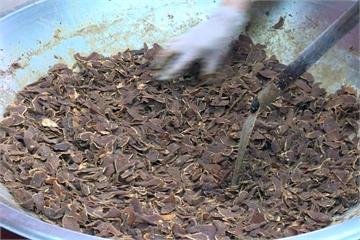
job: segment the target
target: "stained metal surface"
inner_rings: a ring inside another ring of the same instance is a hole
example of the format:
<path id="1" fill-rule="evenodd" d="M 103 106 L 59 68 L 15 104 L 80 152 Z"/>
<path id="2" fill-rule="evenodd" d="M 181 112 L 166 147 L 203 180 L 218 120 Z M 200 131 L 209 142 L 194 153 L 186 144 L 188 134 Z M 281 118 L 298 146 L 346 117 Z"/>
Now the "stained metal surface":
<path id="1" fill-rule="evenodd" d="M 93 50 L 108 55 L 128 48 L 141 48 L 144 42 L 151 43 L 158 42 L 162 43 L 169 38 L 182 32 L 205 19 L 207 14 L 217 5 L 215 1 L 198 1 L 188 0 L 176 1 L 176 5 L 169 1 L 157 0 L 153 1 L 133 0 L 120 1 L 92 0 L 90 5 L 88 0 L 56 0 L 46 1 L 42 0 L 30 5 L 26 8 L 6 16 L 0 19 L 0 115 L 2 115 L 5 106 L 9 104 L 13 99 L 15 92 L 21 89 L 26 85 L 36 80 L 42 75 L 46 74 L 48 68 L 58 62 L 70 64 L 74 63 L 73 56 L 77 51 L 83 54 L 90 54 Z M 9 66 L 16 62 L 23 68 L 14 70 Z"/>
<path id="2" fill-rule="evenodd" d="M 273 54 L 277 56 L 280 61 L 286 64 L 295 59 L 306 46 L 310 43 L 338 17 L 347 9 L 351 6 L 353 1 L 341 1 L 337 0 L 323 1 L 319 0 L 309 1 L 303 1 L 274 1 L 258 2 L 254 8 L 253 17 L 249 33 L 257 42 L 266 45 L 268 54 Z M 359 43 L 359 24 L 343 39 L 331 49 L 309 70 L 328 92 L 333 92 L 344 84 L 349 84 L 360 90 L 359 69 L 360 64 Z M 281 15 L 285 19 L 284 28 L 277 30 L 272 27 L 278 20 Z"/>
<path id="3" fill-rule="evenodd" d="M 86 55 L 94 51 L 107 55 L 130 48 L 134 49 L 143 47 L 143 42 L 150 44 L 155 42 L 163 43 L 201 21 L 216 7 L 219 1 L 209 0 L 177 0 L 171 1 L 151 0 L 40 0 L 26 7 L 0 18 L 0 119 L 6 106 L 10 104 L 16 92 L 46 73 L 50 66 L 59 62 L 70 64 L 74 62 L 72 55 L 76 52 Z M 266 1 L 256 3 L 253 8 L 249 34 L 255 41 L 266 45 L 269 55 L 274 54 L 284 63 L 289 63 L 323 30 L 350 5 L 351 1 Z M 360 89 L 359 70 L 359 28 L 357 28 L 326 54 L 310 71 L 331 93 L 343 83 L 351 84 Z M 16 219 L 20 219 L 25 215 L 0 203 L 0 225 L 9 227 L 15 232 L 37 239 L 59 239 L 58 227 L 38 221 L 34 222 L 43 232 L 34 234 L 29 228 L 22 228 Z M 287 239 L 360 239 L 360 229 L 356 228 L 360 223 L 360 216 L 341 224 L 308 234 Z M 0 202 L 15 204 L 4 188 L 0 185 Z M 276 24 L 281 15 L 285 20 L 283 28 L 276 30 L 272 26 Z M 11 67 L 12 63 L 18 63 L 22 68 Z M 5 222 L 8 213 L 15 217 Z M 23 218 L 30 222 L 35 220 Z"/>
<path id="4" fill-rule="evenodd" d="M 72 56 L 76 51 L 86 55 L 94 51 L 108 55 L 127 48 L 140 48 L 144 42 L 151 43 L 163 43 L 167 40 L 205 19 L 207 15 L 218 3 L 212 0 L 145 1 L 141 0 L 112 1 L 94 0 L 90 3 L 86 0 L 40 0 L 26 8 L 6 16 L 0 19 L 0 116 L 5 108 L 13 99 L 15 92 L 44 75 L 49 67 L 58 62 L 73 64 Z M 350 5 L 352 1 L 265 1 L 254 4 L 253 12 L 249 32 L 256 42 L 267 45 L 268 54 L 274 54 L 284 63 L 290 63 L 315 37 Z M 359 68 L 359 27 L 350 33 L 344 40 L 326 54 L 311 70 L 317 80 L 321 82 L 331 93 L 344 83 L 349 83 L 360 89 L 360 82 L 358 78 Z M 272 27 L 278 20 L 280 16 L 285 18 L 284 28 L 276 30 Z M 20 64 L 21 69 L 13 69 L 9 66 L 15 62 Z"/>

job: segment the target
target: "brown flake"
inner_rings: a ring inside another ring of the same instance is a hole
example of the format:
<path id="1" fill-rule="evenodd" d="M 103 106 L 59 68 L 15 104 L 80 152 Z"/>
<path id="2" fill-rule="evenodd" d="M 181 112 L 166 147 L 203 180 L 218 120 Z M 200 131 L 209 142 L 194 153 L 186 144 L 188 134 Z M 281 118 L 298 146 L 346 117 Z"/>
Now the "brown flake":
<path id="1" fill-rule="evenodd" d="M 103 237 L 123 239 L 202 239 L 267 238 L 274 239 L 319 229 L 329 224 L 333 215 L 342 213 L 358 202 L 358 140 L 357 133 L 360 108 L 355 89 L 346 86 L 330 96 L 316 83 L 310 74 L 306 73 L 281 97 L 259 115 L 246 155 L 247 165 L 244 173 L 246 177 L 239 188 L 228 187 L 237 153 L 236 148 L 243 122 L 249 111 L 249 102 L 265 84 L 275 78 L 286 67 L 273 56 L 266 58 L 265 46 L 253 43 L 250 38 L 242 35 L 232 45 L 233 49 L 219 73 L 202 79 L 188 73 L 171 83 L 154 81 L 151 65 L 155 55 L 161 48 L 157 45 L 137 50 L 130 50 L 107 57 L 94 53 L 86 57 L 75 54 L 76 68 L 73 70 L 62 64 L 54 66 L 46 76 L 29 85 L 18 94 L 13 104 L 8 107 L 0 124 L 0 182 L 4 184 L 22 207 L 39 215 L 40 219 L 74 230 Z"/>
<path id="2" fill-rule="evenodd" d="M 284 17 L 280 16 L 279 20 L 278 21 L 273 27 L 275 29 L 279 29 L 283 28 L 285 20 Z"/>

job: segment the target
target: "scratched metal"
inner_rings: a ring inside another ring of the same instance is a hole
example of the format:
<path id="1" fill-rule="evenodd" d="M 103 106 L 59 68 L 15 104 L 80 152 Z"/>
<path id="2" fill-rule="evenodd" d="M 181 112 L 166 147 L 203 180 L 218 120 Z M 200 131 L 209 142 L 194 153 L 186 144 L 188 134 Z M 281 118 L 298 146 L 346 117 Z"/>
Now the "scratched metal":
<path id="1" fill-rule="evenodd" d="M 16 92 L 45 74 L 50 66 L 58 62 L 73 64 L 73 53 L 78 52 L 85 55 L 95 51 L 107 55 L 129 48 L 141 48 L 144 41 L 150 44 L 156 42 L 163 43 L 207 18 L 208 14 L 217 6 L 219 0 L 175 0 L 171 1 L 153 0 L 125 0 L 121 1 L 111 0 L 38 0 L 34 3 L 0 18 L 0 119 L 6 106 L 10 104 L 14 97 Z M 351 1 L 314 1 L 264 1 L 256 3 L 253 8 L 249 33 L 255 42 L 267 45 L 267 53 L 276 55 L 283 63 L 289 63 L 323 30 L 342 13 L 345 9 L 351 5 Z M 323 85 L 331 93 L 344 83 L 353 85 L 360 90 L 359 69 L 359 28 L 357 28 L 326 54 L 310 71 Z M 360 232 L 355 226 L 359 224 L 360 217 L 355 217 L 342 225 L 338 225 L 305 235 L 301 235 L 290 239 L 352 239 L 359 238 Z M 0 185 L 0 201 L 16 208 L 16 204 L 3 186 Z M 51 226 L 43 226 L 48 229 L 49 234 L 33 239 L 58 239 L 55 228 Z M 285 17 L 285 23 L 282 29 L 276 30 L 271 27 L 277 23 L 280 16 Z M 13 224 L 10 228 L 23 235 L 29 232 L 21 228 L 21 224 Z M 14 69 L 9 66 L 15 62 L 20 64 L 21 69 Z M 21 213 L 12 212 L 21 219 Z"/>

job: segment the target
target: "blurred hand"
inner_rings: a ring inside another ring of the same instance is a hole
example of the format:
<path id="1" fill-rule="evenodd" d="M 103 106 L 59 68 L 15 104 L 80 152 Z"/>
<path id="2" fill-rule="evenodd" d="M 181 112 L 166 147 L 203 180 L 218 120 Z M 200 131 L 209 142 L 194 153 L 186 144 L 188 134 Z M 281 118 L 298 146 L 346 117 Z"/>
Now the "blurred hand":
<path id="1" fill-rule="evenodd" d="M 158 80 L 170 80 L 175 78 L 190 66 L 195 60 L 201 60 L 203 69 L 201 69 L 201 74 L 207 74 L 215 72 L 219 65 L 221 63 L 228 52 L 231 41 L 238 36 L 241 31 L 245 26 L 247 18 L 245 10 L 240 10 L 229 6 L 222 6 L 215 11 L 209 18 L 208 20 L 196 26 L 186 33 L 177 38 L 168 44 L 168 46 L 158 54 L 154 65 L 159 71 L 157 77 Z"/>

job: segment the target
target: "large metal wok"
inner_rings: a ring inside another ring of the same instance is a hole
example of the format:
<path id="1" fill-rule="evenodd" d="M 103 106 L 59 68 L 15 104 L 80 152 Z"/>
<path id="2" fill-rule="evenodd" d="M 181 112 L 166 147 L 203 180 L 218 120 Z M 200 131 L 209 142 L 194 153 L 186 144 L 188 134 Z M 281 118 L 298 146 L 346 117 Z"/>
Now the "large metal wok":
<path id="1" fill-rule="evenodd" d="M 17 91 L 46 73 L 49 67 L 59 61 L 70 65 L 74 62 L 72 57 L 75 52 L 89 54 L 94 51 L 107 55 L 129 48 L 141 48 L 144 42 L 151 43 L 158 42 L 160 44 L 205 19 L 210 11 L 215 8 L 219 1 L 209 0 L 173 0 L 169 1 L 155 0 L 125 0 L 121 1 L 109 0 L 40 0 L 0 17 L 0 115 L 2 115 L 6 106 L 11 103 Z M 296 57 L 305 46 L 351 5 L 351 1 L 297 1 L 269 1 L 257 2 L 253 9 L 253 18 L 248 32 L 256 42 L 267 45 L 268 54 L 274 54 L 284 63 L 288 63 Z M 330 93 L 334 91 L 346 82 L 360 89 L 359 70 L 359 28 L 357 27 L 323 57 L 310 71 Z M 99 239 L 42 222 L 21 210 L 13 200 L 4 187 L 0 185 L 0 226 L 4 227 L 31 239 Z M 289 238 L 294 239 L 360 239 L 360 216 L 355 216 L 342 222 L 314 232 Z M 277 23 L 280 16 L 284 17 L 285 23 L 283 29 L 275 29 L 271 26 Z M 346 215 L 354 215 L 352 211 Z"/>

